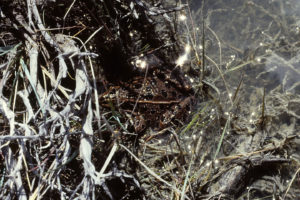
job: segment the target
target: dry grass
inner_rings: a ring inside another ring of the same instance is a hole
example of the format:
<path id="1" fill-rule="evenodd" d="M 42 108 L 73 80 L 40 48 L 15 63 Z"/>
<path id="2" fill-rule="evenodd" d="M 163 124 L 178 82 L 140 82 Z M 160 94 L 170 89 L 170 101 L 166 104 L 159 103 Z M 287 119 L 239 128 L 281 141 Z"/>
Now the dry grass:
<path id="1" fill-rule="evenodd" d="M 233 24 L 213 27 L 212 19 L 230 8 L 225 7 L 207 10 L 207 3 L 197 13 L 188 5 L 174 3 L 172 8 L 168 9 L 142 1 L 90 2 L 67 1 L 60 4 L 33 0 L 24 2 L 0 0 L 0 7 L 4 15 L 1 20 L 0 68 L 1 72 L 0 91 L 0 174 L 0 199 L 179 199 L 210 199 L 243 198 L 247 199 L 268 197 L 283 199 L 295 199 L 300 192 L 295 186 L 299 181 L 299 154 L 297 150 L 299 126 L 299 95 L 291 92 L 299 90 L 299 80 L 291 85 L 289 77 L 299 77 L 298 56 L 287 59 L 282 56 L 288 47 L 292 55 L 297 55 L 299 42 L 295 41 L 286 19 L 274 15 L 261 5 L 250 2 L 240 5 L 239 9 L 256 8 L 260 18 L 266 17 L 275 23 L 261 29 L 270 34 L 269 41 L 258 47 L 254 47 L 245 59 L 230 57 L 244 52 L 235 42 L 230 43 L 222 32 Z M 191 68 L 186 74 L 192 81 L 198 103 L 190 114 L 191 120 L 181 126 L 173 124 L 161 131 L 147 130 L 140 136 L 130 129 L 133 110 L 127 117 L 113 104 L 102 105 L 98 97 L 110 84 L 109 79 L 104 78 L 106 71 L 112 70 L 112 78 L 119 77 L 127 68 L 117 72 L 105 65 L 110 64 L 117 65 L 145 54 L 155 52 L 165 56 L 167 61 L 174 63 L 180 56 L 180 47 L 193 47 L 181 55 L 186 59 L 176 65 L 184 72 L 187 65 Z M 280 64 L 283 74 L 281 85 L 265 87 L 262 80 L 257 88 L 249 93 L 250 84 L 272 72 L 275 62 Z M 127 32 L 131 27 L 138 28 L 143 23 L 150 27 L 156 23 L 160 24 L 148 32 L 139 30 Z M 283 33 L 289 35 L 291 39 L 282 45 L 280 37 Z M 231 11 L 234 17 L 251 18 L 253 13 L 247 16 Z M 264 64 L 272 67 L 265 70 L 257 69 Z M 273 27 L 279 28 L 280 32 L 272 33 Z M 265 178 L 273 181 L 260 182 Z M 265 187 L 257 188 L 262 182 Z M 259 180 L 254 184 L 250 179 Z M 210 39 L 214 43 L 209 47 Z M 232 17 L 234 23 L 239 23 Z"/>

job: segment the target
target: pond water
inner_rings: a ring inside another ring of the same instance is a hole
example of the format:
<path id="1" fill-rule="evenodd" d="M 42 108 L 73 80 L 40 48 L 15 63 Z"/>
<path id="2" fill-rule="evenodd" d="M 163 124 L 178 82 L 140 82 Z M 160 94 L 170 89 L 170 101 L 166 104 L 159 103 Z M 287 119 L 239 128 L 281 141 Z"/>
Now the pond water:
<path id="1" fill-rule="evenodd" d="M 224 113 L 233 113 L 239 119 L 233 122 L 247 128 L 239 134 L 244 134 L 245 138 L 240 135 L 226 137 L 227 143 L 231 143 L 231 148 L 235 148 L 235 153 L 247 153 L 260 149 L 264 149 L 268 144 L 272 145 L 279 141 L 283 144 L 286 138 L 297 138 L 290 145 L 286 157 L 291 159 L 293 164 L 286 176 L 281 178 L 288 183 L 299 166 L 300 160 L 299 140 L 300 126 L 300 8 L 300 0 L 221 0 L 207 1 L 202 5 L 204 1 L 195 0 L 190 2 L 187 12 L 182 14 L 187 18 L 178 16 L 182 27 L 181 33 L 184 43 L 191 45 L 194 52 L 190 58 L 191 63 L 195 70 L 199 70 L 199 57 L 201 61 L 203 47 L 205 51 L 205 68 L 211 72 L 209 76 L 204 77 L 204 80 L 217 88 L 215 94 L 221 105 Z M 259 132 L 258 122 L 263 116 L 266 120 L 265 129 Z M 258 143 L 253 146 L 256 135 Z M 243 142 L 236 142 L 238 139 Z M 204 32 L 204 41 L 202 38 Z M 213 135 L 219 138 L 221 136 Z M 214 145 L 217 146 L 217 140 Z M 296 196 L 288 198 L 292 199 Z"/>
<path id="2" fill-rule="evenodd" d="M 284 92 L 299 93 L 300 86 L 298 81 L 300 77 L 299 52 L 300 42 L 300 12 L 299 14 L 300 1 L 273 1 L 269 0 L 259 1 L 241 1 L 229 0 L 223 1 L 207 1 L 204 7 L 205 23 L 205 33 L 206 51 L 207 55 L 216 62 L 224 73 L 228 71 L 244 72 L 256 80 L 257 87 L 265 87 L 270 91 L 280 83 L 282 87 L 280 91 Z M 193 18 L 196 29 L 200 30 L 202 22 L 201 1 L 194 1 L 190 6 L 194 13 Z M 201 45 L 201 31 L 196 32 L 197 44 Z M 226 79 L 230 82 L 233 75 Z M 235 69 L 238 65 L 243 65 L 241 68 Z"/>
<path id="3" fill-rule="evenodd" d="M 202 27 L 203 15 L 205 21 L 204 25 L 206 64 L 206 68 L 211 69 L 212 73 L 206 80 L 219 88 L 221 101 L 229 105 L 224 110 L 230 110 L 232 103 L 232 99 L 238 87 L 241 80 L 243 79 L 241 86 L 238 90 L 238 95 L 245 108 L 247 108 L 248 116 L 253 116 L 255 113 L 260 112 L 265 88 L 266 111 L 272 111 L 274 98 L 285 99 L 283 107 L 289 109 L 291 101 L 295 110 L 288 110 L 299 123 L 300 116 L 300 50 L 300 0 L 261 0 L 251 1 L 243 0 L 239 1 L 233 0 L 222 0 L 206 1 L 202 9 L 202 1 L 195 0 L 191 2 L 189 7 L 191 15 L 187 14 L 187 17 L 183 31 L 196 51 L 201 55 L 202 50 Z M 192 59 L 196 60 L 195 55 Z M 296 127 L 300 125 L 297 122 Z"/>

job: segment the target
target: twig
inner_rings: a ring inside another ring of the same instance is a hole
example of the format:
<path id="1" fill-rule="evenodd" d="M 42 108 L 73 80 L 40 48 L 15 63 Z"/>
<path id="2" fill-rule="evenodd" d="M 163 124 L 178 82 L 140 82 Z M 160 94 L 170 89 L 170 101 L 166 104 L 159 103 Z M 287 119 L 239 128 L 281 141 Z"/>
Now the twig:
<path id="1" fill-rule="evenodd" d="M 133 156 L 134 159 L 140 163 L 140 165 L 144 167 L 149 174 L 153 176 L 160 181 L 166 185 L 171 188 L 179 194 L 181 194 L 181 191 L 174 186 L 169 183 L 163 179 L 159 176 L 153 171 L 148 167 L 137 157 L 131 152 L 128 148 L 121 144 L 118 144 L 123 148 L 132 156 Z M 188 199 L 189 199 L 186 195 L 185 197 Z"/>
<path id="2" fill-rule="evenodd" d="M 291 186 L 295 180 L 297 176 L 297 175 L 300 171 L 300 166 L 295 173 L 293 177 L 290 181 L 286 191 L 283 197 L 283 200 L 286 199 L 286 196 L 289 191 L 291 187 Z"/>

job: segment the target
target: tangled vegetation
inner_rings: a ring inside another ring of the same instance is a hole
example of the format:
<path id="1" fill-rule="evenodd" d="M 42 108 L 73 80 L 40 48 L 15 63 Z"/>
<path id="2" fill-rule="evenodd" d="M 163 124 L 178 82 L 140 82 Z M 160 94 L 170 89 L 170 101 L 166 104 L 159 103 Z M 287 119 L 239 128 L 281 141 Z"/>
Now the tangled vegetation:
<path id="1" fill-rule="evenodd" d="M 291 31 L 299 26 L 294 17 L 286 18 L 272 14 L 275 9 L 290 9 L 293 4 L 273 3 L 267 8 L 255 1 L 235 3 L 230 1 L 235 10 L 222 1 L 173 1 L 164 2 L 157 0 L 89 0 L 83 1 L 69 0 L 56 2 L 51 0 L 0 0 L 0 114 L 0 199 L 216 199 L 299 199 L 299 134 L 300 128 L 299 65 L 299 32 Z M 231 19 L 230 23 L 224 23 L 224 12 Z M 259 27 L 252 21 L 253 17 L 261 21 Z M 243 48 L 252 42 L 252 47 Z"/>

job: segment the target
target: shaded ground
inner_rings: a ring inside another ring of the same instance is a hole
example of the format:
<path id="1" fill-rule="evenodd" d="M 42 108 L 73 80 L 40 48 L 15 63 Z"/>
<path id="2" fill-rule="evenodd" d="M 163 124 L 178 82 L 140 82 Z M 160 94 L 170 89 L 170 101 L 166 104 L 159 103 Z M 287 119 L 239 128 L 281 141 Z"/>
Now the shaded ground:
<path id="1" fill-rule="evenodd" d="M 198 1 L 182 4 L 170 1 L 164 4 L 157 1 L 132 0 L 128 1 L 65 1 L 61 3 L 49 1 L 31 1 L 25 2 L 1 0 L 0 52 L 1 86 L 0 93 L 1 133 L 0 140 L 1 198 L 36 199 L 233 199 L 299 199 L 299 122 L 300 118 L 299 77 L 299 18 L 296 14 L 298 3 L 290 1 L 266 3 L 267 1 L 222 1 L 206 2 L 205 6 Z M 285 15 L 286 10 L 290 11 L 291 15 Z"/>

